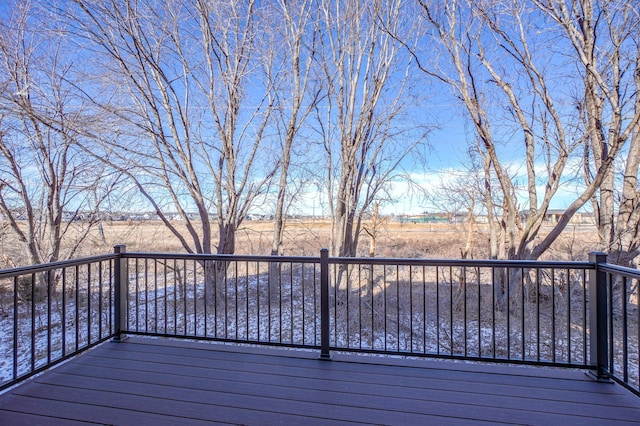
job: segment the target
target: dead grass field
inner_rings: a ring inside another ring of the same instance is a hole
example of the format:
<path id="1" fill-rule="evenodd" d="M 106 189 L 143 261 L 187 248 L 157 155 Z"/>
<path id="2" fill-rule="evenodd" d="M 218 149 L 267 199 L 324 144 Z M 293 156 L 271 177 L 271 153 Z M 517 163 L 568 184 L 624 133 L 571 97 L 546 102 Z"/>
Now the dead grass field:
<path id="1" fill-rule="evenodd" d="M 410 224 L 387 220 L 377 228 L 376 257 L 441 258 L 459 258 L 466 239 L 466 224 Z M 74 257 L 109 253 L 117 243 L 126 245 L 128 251 L 181 253 L 185 251 L 176 237 L 159 221 L 123 221 L 119 222 L 103 222 L 102 231 L 96 226 Z M 330 246 L 330 223 L 327 219 L 288 220 L 285 234 L 284 255 L 316 256 L 322 248 Z M 546 254 L 544 259 L 563 260 L 586 260 L 589 252 L 597 249 L 597 235 L 592 225 L 571 225 Z M 270 253 L 272 230 L 272 221 L 245 221 L 237 233 L 236 253 L 262 255 Z M 22 265 L 25 257 L 12 234 L 8 231 L 0 236 L 0 268 Z M 488 258 L 488 234 L 485 226 L 477 225 L 474 235 L 472 256 L 477 259 Z M 359 243 L 359 256 L 369 256 L 370 237 L 363 230 Z M 178 221 L 172 224 L 188 237 L 184 224 Z M 214 234 L 214 243 L 218 237 Z"/>
<path id="2" fill-rule="evenodd" d="M 460 250 L 465 246 L 466 233 L 465 224 L 404 224 L 399 222 L 387 221 L 377 230 L 376 257 L 460 258 Z M 87 245 L 92 254 L 105 252 L 117 244 L 126 244 L 129 251 L 185 252 L 177 239 L 160 221 L 144 221 L 142 222 L 112 222 L 104 224 L 104 241 L 97 231 L 94 231 Z M 327 219 L 288 221 L 285 236 L 285 255 L 317 255 L 321 248 L 329 247 L 330 235 L 330 223 Z M 574 260 L 586 259 L 589 252 L 597 248 L 597 235 L 594 228 L 589 226 L 568 227 L 561 237 L 550 249 L 547 258 L 551 259 Z M 237 254 L 270 254 L 273 223 L 269 221 L 246 221 L 237 232 Z M 486 227 L 479 225 L 474 233 L 473 253 L 475 258 L 487 258 L 488 236 Z M 360 256 L 367 256 L 369 252 L 370 237 L 363 231 L 360 241 Z M 187 235 L 184 225 L 176 221 L 175 226 Z"/>

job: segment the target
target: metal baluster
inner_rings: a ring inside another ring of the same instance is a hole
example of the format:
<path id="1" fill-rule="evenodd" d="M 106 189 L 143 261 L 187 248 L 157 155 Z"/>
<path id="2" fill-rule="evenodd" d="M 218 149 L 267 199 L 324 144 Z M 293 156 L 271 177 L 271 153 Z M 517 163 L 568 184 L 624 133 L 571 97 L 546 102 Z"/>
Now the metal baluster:
<path id="1" fill-rule="evenodd" d="M 301 286 L 302 308 L 302 345 L 306 344 L 306 324 L 307 326 L 305 313 L 306 307 L 306 303 L 305 288 L 306 284 L 305 275 L 305 263 L 300 264 L 301 274 Z"/>
<path id="2" fill-rule="evenodd" d="M 476 267 L 477 282 L 478 296 L 478 303 L 477 307 L 478 317 L 478 357 L 482 357 L 482 347 L 481 316 L 481 272 L 480 267 Z"/>
<path id="3" fill-rule="evenodd" d="M 149 333 L 149 303 L 148 268 L 148 259 L 144 259 L 144 277 L 145 299 L 145 322 L 144 320 L 145 333 Z"/>
<path id="4" fill-rule="evenodd" d="M 66 268 L 64 266 L 61 270 L 62 292 L 62 304 L 61 321 L 60 319 L 61 327 L 61 356 L 64 357 L 66 356 L 66 307 L 67 303 L 66 296 Z"/>
<path id="5" fill-rule="evenodd" d="M 18 290 L 19 292 L 18 280 L 19 276 L 15 276 L 13 280 L 13 379 L 16 380 L 18 373 L 18 355 L 19 331 L 18 322 L 19 318 L 18 301 Z"/>
<path id="6" fill-rule="evenodd" d="M 92 299 L 91 286 L 91 262 L 87 266 L 87 276 L 88 274 L 87 283 L 87 324 L 88 336 L 87 345 L 91 345 L 91 334 L 92 336 L 91 330 L 92 326 L 91 315 L 92 315 L 91 308 L 92 302 L 91 304 Z"/>
<path id="7" fill-rule="evenodd" d="M 224 273 L 223 279 L 223 283 L 220 284 L 223 285 L 224 296 L 223 300 L 224 316 L 224 338 L 227 339 L 228 337 L 228 284 L 229 286 L 228 279 L 228 273 L 227 275 L 229 265 L 228 265 L 227 261 L 222 261 Z"/>
<path id="8" fill-rule="evenodd" d="M 289 262 L 289 272 L 290 272 L 289 276 L 290 298 L 290 307 L 289 305 L 290 313 L 290 341 L 293 345 L 294 341 L 294 306 L 293 299 L 294 301 L 293 284 L 293 262 Z"/>
<path id="9" fill-rule="evenodd" d="M 35 370 L 35 343 L 36 337 L 35 332 L 36 334 L 35 327 L 35 318 L 36 314 L 35 307 L 35 274 L 31 274 L 31 371 Z"/>
<path id="10" fill-rule="evenodd" d="M 414 352 L 413 337 L 414 333 L 413 332 L 413 293 L 412 289 L 413 285 L 412 286 L 413 280 L 413 272 L 412 265 L 409 265 L 409 298 L 410 322 L 409 320 L 410 326 L 410 352 L 412 353 Z"/>
<path id="11" fill-rule="evenodd" d="M 314 289 L 313 294 L 314 294 L 313 313 L 314 323 L 313 321 L 314 327 L 314 345 L 318 345 L 318 336 L 317 323 L 318 325 L 317 318 L 318 318 L 317 313 L 318 300 L 317 296 L 318 292 L 317 285 L 317 264 L 314 264 L 313 273 L 314 274 L 313 281 L 313 285 Z"/>
<path id="12" fill-rule="evenodd" d="M 183 311 L 182 315 L 183 327 L 183 336 L 186 336 L 188 333 L 188 324 L 187 301 L 187 283 L 188 285 L 187 264 L 186 259 L 183 259 L 182 266 L 182 291 L 183 305 L 182 307 Z"/>
<path id="13" fill-rule="evenodd" d="M 351 265 L 345 265 L 346 273 L 346 300 L 345 304 L 346 324 L 346 347 L 349 348 L 350 346 L 350 306 L 350 279 L 349 269 Z"/>
<path id="14" fill-rule="evenodd" d="M 234 261 L 234 287 L 235 295 L 234 299 L 235 311 L 234 320 L 235 322 L 234 327 L 235 335 L 235 339 L 238 340 L 238 325 L 239 327 L 238 312 L 239 305 L 238 298 L 238 261 Z"/>
<path id="15" fill-rule="evenodd" d="M 136 258 L 135 261 L 135 331 L 139 333 L 139 304 L 140 306 L 139 299 L 139 259 Z"/>
<path id="16" fill-rule="evenodd" d="M 271 295 L 273 283 L 271 281 L 271 276 L 272 264 L 275 262 L 269 262 L 267 272 L 267 288 L 268 310 L 268 318 L 267 316 L 268 324 L 268 341 L 271 342 L 272 338 L 272 310 Z"/>
<path id="17" fill-rule="evenodd" d="M 158 326 L 158 315 L 159 317 L 158 308 L 158 282 L 157 267 L 157 263 L 154 259 L 153 268 L 153 275 L 154 297 L 154 333 L 159 333 Z"/>
<path id="18" fill-rule="evenodd" d="M 338 331 L 337 326 L 339 321 L 338 300 L 338 288 L 340 284 L 339 276 L 339 270 L 343 265 L 333 265 L 333 293 L 333 310 L 334 314 L 332 319 L 333 319 L 334 342 L 335 346 L 338 346 Z"/>
<path id="19" fill-rule="evenodd" d="M 524 275 L 524 268 L 521 268 L 520 272 L 521 276 L 521 353 L 522 351 L 521 358 L 524 361 L 526 357 L 525 350 L 525 341 L 526 337 L 525 330 L 525 298 Z"/>
<path id="20" fill-rule="evenodd" d="M 277 268 L 278 272 L 279 295 L 279 322 L 278 320 L 279 329 L 278 342 L 282 343 L 283 339 L 282 338 L 282 330 L 283 332 L 282 323 L 283 322 L 282 303 L 283 283 L 282 276 L 282 265 L 283 264 L 279 263 Z"/>
<path id="21" fill-rule="evenodd" d="M 245 310 L 246 332 L 246 339 L 249 340 L 249 330 L 250 326 L 249 315 L 249 262 L 245 260 Z"/>
<path id="22" fill-rule="evenodd" d="M 386 264 L 383 267 L 383 306 L 384 328 L 384 350 L 387 351 L 387 341 L 388 337 L 387 324 L 387 287 L 386 283 L 387 281 L 387 277 Z"/>
<path id="23" fill-rule="evenodd" d="M 161 263 L 163 275 L 164 293 L 164 334 L 168 334 L 168 321 L 169 323 L 168 314 L 168 278 L 167 267 L 166 262 Z M 156 259 L 156 266 L 158 262 Z"/>
<path id="24" fill-rule="evenodd" d="M 400 332 L 401 334 L 400 325 L 400 293 L 399 288 L 400 290 L 399 277 L 399 267 L 397 264 L 395 269 L 396 293 L 396 310 L 397 332 L 396 338 L 397 340 L 397 351 L 400 352 L 400 345 L 401 339 Z"/>
<path id="25" fill-rule="evenodd" d="M 623 381 L 627 384 L 629 380 L 628 369 L 628 346 L 629 342 L 628 337 L 628 322 L 627 299 L 627 277 L 623 275 L 622 282 L 621 299 L 622 317 L 622 335 L 623 367 Z"/>
<path id="26" fill-rule="evenodd" d="M 257 341 L 261 341 L 261 314 L 260 283 L 260 263 L 258 260 L 256 263 L 256 300 L 257 306 L 256 304 L 257 316 Z"/>
<path id="27" fill-rule="evenodd" d="M 437 355 L 440 355 L 440 282 L 439 275 L 440 267 L 436 265 L 436 319 L 435 324 L 436 322 L 436 351 Z"/>
<path id="28" fill-rule="evenodd" d="M 552 269 L 551 272 L 552 296 L 551 311 L 552 333 L 552 337 L 551 341 L 552 345 L 552 362 L 556 363 L 556 312 L 555 305 L 556 307 L 555 298 L 555 269 Z"/>
<path id="29" fill-rule="evenodd" d="M 494 360 L 497 356 L 496 347 L 496 332 L 495 334 L 496 326 L 496 319 L 495 315 L 496 309 L 496 299 L 495 301 L 496 289 L 495 268 L 491 267 L 492 296 L 492 310 L 491 308 L 492 316 L 492 353 Z"/>
<path id="30" fill-rule="evenodd" d="M 212 262 L 213 270 L 213 295 L 211 296 L 214 302 L 214 337 L 218 337 L 218 307 L 217 309 L 218 301 L 218 286 L 217 273 L 216 268 L 217 270 L 217 262 Z"/>
<path id="31" fill-rule="evenodd" d="M 464 338 L 464 356 L 467 357 L 468 355 L 468 329 L 467 306 L 467 279 L 466 281 L 467 269 L 464 265 L 461 269 L 461 274 L 463 290 L 463 318 L 464 324 L 463 322 Z"/>
<path id="32" fill-rule="evenodd" d="M 566 293 L 567 303 L 567 315 L 566 313 L 567 321 L 567 361 L 570 365 L 572 360 L 571 351 L 571 323 L 572 325 L 571 316 L 571 286 L 570 271 L 568 268 L 566 271 L 567 283 L 566 288 L 567 295 Z"/>
<path id="33" fill-rule="evenodd" d="M 608 273 L 606 283 L 607 281 L 607 286 L 608 302 L 607 306 L 609 331 L 608 329 L 608 338 L 609 348 L 608 352 L 609 366 L 609 374 L 615 374 L 614 363 L 615 363 L 614 348 L 614 342 L 615 338 L 614 333 L 614 316 L 613 293 L 613 274 Z"/>
<path id="34" fill-rule="evenodd" d="M 539 268 L 536 268 L 536 301 L 537 317 L 536 315 L 537 323 L 537 361 L 540 362 L 541 356 L 541 349 L 540 351 L 541 343 L 541 335 L 540 308 L 540 272 Z"/>
<path id="35" fill-rule="evenodd" d="M 51 363 L 52 348 L 51 333 L 52 323 L 51 319 L 52 313 L 52 295 L 53 291 L 52 286 L 52 276 L 53 272 L 50 270 L 46 272 L 46 281 L 47 287 L 46 291 L 47 299 L 47 364 Z"/>
<path id="36" fill-rule="evenodd" d="M 426 347 L 427 341 L 426 333 L 427 327 L 427 308 L 426 285 L 426 269 L 423 264 L 422 269 L 423 298 L 423 354 L 427 354 L 427 345 Z"/>
<path id="37" fill-rule="evenodd" d="M 79 265 L 76 265 L 75 268 L 75 351 L 77 352 L 79 348 L 79 290 Z"/>
<path id="38" fill-rule="evenodd" d="M 99 289 L 98 304 L 98 338 L 101 339 L 102 337 L 102 325 L 103 321 L 102 314 L 103 297 L 102 262 L 98 262 L 98 285 Z"/>
<path id="39" fill-rule="evenodd" d="M 115 298 L 114 286 L 114 282 L 115 276 L 114 278 L 115 271 L 114 264 L 114 260 L 109 260 L 109 285 L 108 292 L 109 296 L 108 299 L 109 313 L 108 317 L 109 329 L 109 334 L 113 335 L 114 331 L 113 324 L 114 298 Z"/>
<path id="40" fill-rule="evenodd" d="M 506 324 L 507 346 L 507 359 L 511 360 L 511 336 L 510 321 L 511 317 L 510 294 L 510 286 L 511 282 L 510 278 L 511 274 L 511 268 L 506 268 L 506 300 L 507 304 L 506 311 Z"/>
<path id="41" fill-rule="evenodd" d="M 209 303 L 208 286 L 208 267 L 209 261 L 205 260 L 202 262 L 203 282 L 203 297 L 204 305 L 203 303 L 204 326 L 204 330 L 203 334 L 205 338 L 208 337 L 208 307 Z"/>
<path id="42" fill-rule="evenodd" d="M 178 272 L 177 259 L 173 259 L 173 275 L 172 279 L 173 287 L 173 319 L 174 325 L 172 334 L 177 336 L 178 332 L 178 293 L 179 289 L 178 282 Z M 165 259 L 165 266 L 169 261 L 169 259 Z"/>
<path id="43" fill-rule="evenodd" d="M 583 357 L 583 364 L 587 365 L 588 354 L 587 343 L 587 302 L 586 298 L 587 288 L 587 279 L 586 275 L 587 273 L 586 269 L 583 269 L 582 286 L 582 317 L 583 321 L 582 328 L 582 335 Z"/>
<path id="44" fill-rule="evenodd" d="M 450 307 L 449 311 L 450 317 L 450 355 L 454 355 L 454 337 L 453 316 L 454 312 L 453 305 L 453 281 L 452 268 L 453 267 L 449 266 L 449 295 Z"/>
<path id="45" fill-rule="evenodd" d="M 371 297 L 371 349 L 375 349 L 375 308 L 374 285 L 374 266 L 372 263 L 371 268 L 370 279 L 371 289 L 370 293 Z"/>

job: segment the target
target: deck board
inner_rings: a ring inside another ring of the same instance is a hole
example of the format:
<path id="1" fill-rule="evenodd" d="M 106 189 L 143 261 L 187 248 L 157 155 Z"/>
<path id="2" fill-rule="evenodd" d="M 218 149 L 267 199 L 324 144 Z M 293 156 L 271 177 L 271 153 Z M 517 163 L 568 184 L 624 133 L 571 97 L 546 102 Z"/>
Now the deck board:
<path id="1" fill-rule="evenodd" d="M 300 424 L 357 423 L 380 424 L 603 424 L 637 424 L 640 420 L 640 399 L 618 385 L 592 382 L 582 371 L 543 368 L 338 354 L 330 362 L 318 360 L 318 352 L 297 350 L 144 338 L 131 338 L 124 342 L 104 344 L 13 389 L 0 396 L 0 424 L 61 424 L 73 421 L 107 424 Z"/>

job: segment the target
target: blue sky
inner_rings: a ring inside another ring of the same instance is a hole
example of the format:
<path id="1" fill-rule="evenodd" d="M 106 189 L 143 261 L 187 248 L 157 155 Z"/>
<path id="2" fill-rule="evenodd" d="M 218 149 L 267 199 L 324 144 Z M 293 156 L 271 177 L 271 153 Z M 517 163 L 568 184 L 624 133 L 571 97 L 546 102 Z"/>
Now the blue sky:
<path id="1" fill-rule="evenodd" d="M 425 76 L 416 71 L 418 91 L 422 90 L 426 93 L 418 93 L 420 103 L 412 106 L 408 118 L 421 125 L 434 126 L 428 136 L 429 146 L 426 156 L 426 162 L 413 162 L 410 157 L 402 163 L 405 172 L 409 173 L 427 191 L 432 190 L 448 179 L 456 176 L 456 172 L 464 170 L 467 159 L 466 150 L 475 136 L 466 121 L 462 103 L 450 93 L 450 89 L 426 80 Z M 498 117 L 493 128 L 496 138 L 504 143 L 501 154 L 502 161 L 508 166 L 510 172 L 519 182 L 524 183 L 524 167 L 522 163 L 522 151 L 521 132 L 510 130 L 508 122 L 504 122 L 501 129 Z M 406 183 L 396 180 L 390 186 L 389 190 L 396 202 L 382 206 L 382 214 L 414 214 L 436 209 Z M 308 190 L 292 211 L 308 214 L 326 214 L 326 195 L 322 192 L 316 192 L 315 187 Z M 579 187 L 567 180 L 552 202 L 551 208 L 565 208 L 572 200 Z M 561 93 L 565 88 L 559 83 L 554 89 L 564 99 L 568 99 L 570 87 L 566 88 L 567 93 Z M 545 177 L 543 165 L 539 165 L 540 189 L 542 193 Z M 0 15 L 6 13 L 7 2 L 0 0 Z M 268 202 L 264 206 L 257 206 L 254 211 L 270 209 Z M 569 169 L 565 173 L 565 179 L 572 177 Z M 523 209 L 527 205 L 522 198 Z M 500 110 L 498 116 L 505 113 Z"/>

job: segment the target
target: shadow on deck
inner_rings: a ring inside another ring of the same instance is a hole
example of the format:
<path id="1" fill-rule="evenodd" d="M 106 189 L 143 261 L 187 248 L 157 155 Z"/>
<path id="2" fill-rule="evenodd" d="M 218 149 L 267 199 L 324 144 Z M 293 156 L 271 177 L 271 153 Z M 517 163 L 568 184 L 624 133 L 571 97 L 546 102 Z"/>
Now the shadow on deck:
<path id="1" fill-rule="evenodd" d="M 640 420 L 640 400 L 619 385 L 593 382 L 581 371 L 550 368 L 480 364 L 333 353 L 332 362 L 318 360 L 318 351 L 311 351 L 145 338 L 131 338 L 122 343 L 109 342 L 85 353 L 0 395 L 0 424 L 73 424 L 77 422 L 93 422 L 103 424 L 199 424 L 210 423 L 253 424 L 328 424 L 332 423 L 415 424 L 581 424 L 637 424 Z"/>

